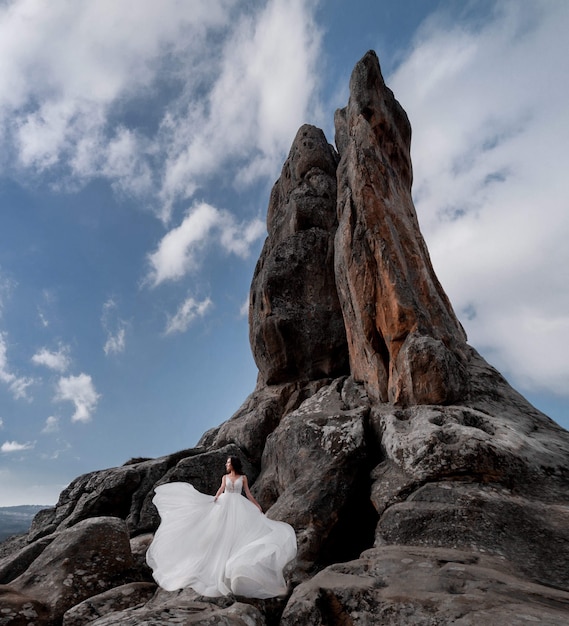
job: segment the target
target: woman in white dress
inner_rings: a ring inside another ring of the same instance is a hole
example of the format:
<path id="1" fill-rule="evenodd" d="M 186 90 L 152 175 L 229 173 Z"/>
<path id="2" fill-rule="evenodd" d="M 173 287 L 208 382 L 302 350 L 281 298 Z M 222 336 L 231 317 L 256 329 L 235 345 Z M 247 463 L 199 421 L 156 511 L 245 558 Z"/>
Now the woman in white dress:
<path id="1" fill-rule="evenodd" d="M 189 586 L 204 596 L 236 595 L 259 598 L 267 598 L 285 594 L 287 587 L 282 572 L 285 565 L 295 557 L 297 549 L 295 532 L 289 524 L 267 518 L 249 490 L 247 478 L 242 472 L 240 459 L 230 456 L 225 464 L 227 472 L 215 497 L 201 493 L 188 483 L 176 482 L 158 486 L 153 501 L 161 516 L 161 523 L 147 552 L 146 559 L 153 572 L 153 577 L 162 588 L 171 591 Z M 248 499 L 241 497 L 243 489 Z"/>

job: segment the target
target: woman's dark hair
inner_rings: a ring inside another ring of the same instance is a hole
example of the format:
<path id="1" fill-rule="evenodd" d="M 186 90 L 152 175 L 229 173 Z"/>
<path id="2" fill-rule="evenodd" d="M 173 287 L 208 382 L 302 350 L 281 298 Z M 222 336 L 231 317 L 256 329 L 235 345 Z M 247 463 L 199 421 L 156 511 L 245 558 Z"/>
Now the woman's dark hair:
<path id="1" fill-rule="evenodd" d="M 241 475 L 243 474 L 242 464 L 240 458 L 235 456 L 232 456 L 228 457 L 231 463 L 232 467 L 236 474 Z"/>

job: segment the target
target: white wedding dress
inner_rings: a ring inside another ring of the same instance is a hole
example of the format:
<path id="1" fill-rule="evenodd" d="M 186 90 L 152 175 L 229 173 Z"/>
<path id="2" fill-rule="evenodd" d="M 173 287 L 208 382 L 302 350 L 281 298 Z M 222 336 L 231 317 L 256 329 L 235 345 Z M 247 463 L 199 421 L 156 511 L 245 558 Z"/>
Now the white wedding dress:
<path id="1" fill-rule="evenodd" d="M 297 548 L 295 532 L 289 524 L 269 519 L 252 503 L 241 495 L 244 480 L 241 475 L 233 483 L 227 474 L 225 490 L 215 503 L 213 496 L 201 493 L 188 483 L 176 482 L 158 486 L 153 501 L 161 517 L 161 523 L 147 552 L 146 559 L 153 572 L 153 577 L 162 588 L 171 591 L 190 586 L 203 596 L 218 596 L 230 594 L 258 598 L 268 598 L 287 593 L 282 571 L 284 567 L 296 554 Z"/>

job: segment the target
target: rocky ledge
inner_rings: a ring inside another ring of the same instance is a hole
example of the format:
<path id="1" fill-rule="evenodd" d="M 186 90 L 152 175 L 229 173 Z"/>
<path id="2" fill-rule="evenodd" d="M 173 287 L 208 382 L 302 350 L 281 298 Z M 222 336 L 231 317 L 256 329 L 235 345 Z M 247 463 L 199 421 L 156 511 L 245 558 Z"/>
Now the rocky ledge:
<path id="1" fill-rule="evenodd" d="M 348 107 L 336 113 L 336 150 L 314 126 L 300 128 L 268 204 L 268 236 L 253 277 L 250 300 L 250 342 L 259 373 L 257 386 L 232 418 L 204 434 L 197 447 L 156 459 L 134 459 L 125 465 L 79 477 L 62 493 L 56 506 L 37 515 L 29 533 L 0 544 L 0 625 L 122 626 L 148 624 L 276 625 L 421 624 L 567 624 L 569 620 L 569 433 L 530 405 L 471 346 L 432 268 L 411 198 L 410 126 L 406 114 L 384 83 L 376 55 L 369 51 L 353 70 Z M 289 594 L 266 601 L 235 597 L 207 599 L 188 589 L 172 593 L 156 588 L 143 558 L 159 520 L 151 501 L 156 485 L 177 480 L 191 481 L 200 491 L 214 493 L 225 458 L 231 453 L 241 456 L 255 494 L 270 517 L 288 522 L 297 530 L 298 556 L 288 567 Z"/>

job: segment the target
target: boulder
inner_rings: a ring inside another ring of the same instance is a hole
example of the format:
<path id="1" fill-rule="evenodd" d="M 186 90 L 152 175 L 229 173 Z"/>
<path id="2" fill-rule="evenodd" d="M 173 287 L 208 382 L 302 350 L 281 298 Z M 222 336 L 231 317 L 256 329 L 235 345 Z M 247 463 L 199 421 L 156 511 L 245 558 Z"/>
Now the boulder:
<path id="1" fill-rule="evenodd" d="M 23 545 L 21 549 L 1 559 L 0 560 L 0 584 L 7 584 L 16 578 L 26 570 L 30 565 L 57 536 L 54 534 L 42 538 L 33 542 L 28 545 Z"/>
<path id="2" fill-rule="evenodd" d="M 376 545 L 397 544 L 470 549 L 475 552 L 505 557 L 518 576 L 525 576 L 529 581 L 569 590 L 569 507 L 562 505 L 545 505 L 541 501 L 525 498 L 497 485 L 441 481 L 427 484 L 413 492 L 405 501 L 389 507 L 381 517 L 376 530 Z"/>
<path id="3" fill-rule="evenodd" d="M 234 444 L 259 468 L 267 436 L 274 431 L 283 416 L 296 409 L 304 400 L 313 395 L 321 388 L 329 383 L 330 379 L 319 379 L 312 381 L 258 387 L 246 400 L 240 408 L 229 420 L 222 424 L 208 440 L 209 447 L 216 448 Z"/>
<path id="4" fill-rule="evenodd" d="M 32 541 L 61 529 L 68 528 L 85 519 L 104 516 L 118 517 L 126 520 L 130 532 L 141 532 L 148 530 L 140 520 L 141 511 L 147 495 L 157 481 L 163 477 L 166 472 L 183 458 L 203 452 L 200 448 L 182 451 L 156 459 L 134 460 L 126 463 L 122 466 L 89 473 L 78 477 L 62 492 L 56 506 L 39 512 L 34 519 L 27 540 Z"/>
<path id="5" fill-rule="evenodd" d="M 26 571 L 13 581 L 10 586 L 23 595 L 33 599 L 48 607 L 51 621 L 61 619 L 64 613 L 72 607 L 86 599 L 114 587 L 131 581 L 133 563 L 126 524 L 118 518 L 106 517 L 98 517 L 83 521 L 61 532 L 33 562 Z"/>
<path id="6" fill-rule="evenodd" d="M 146 561 L 146 553 L 155 534 L 149 532 L 134 537 L 130 539 L 130 547 L 134 565 L 133 566 L 138 578 L 142 581 L 153 582 L 152 572 Z"/>

